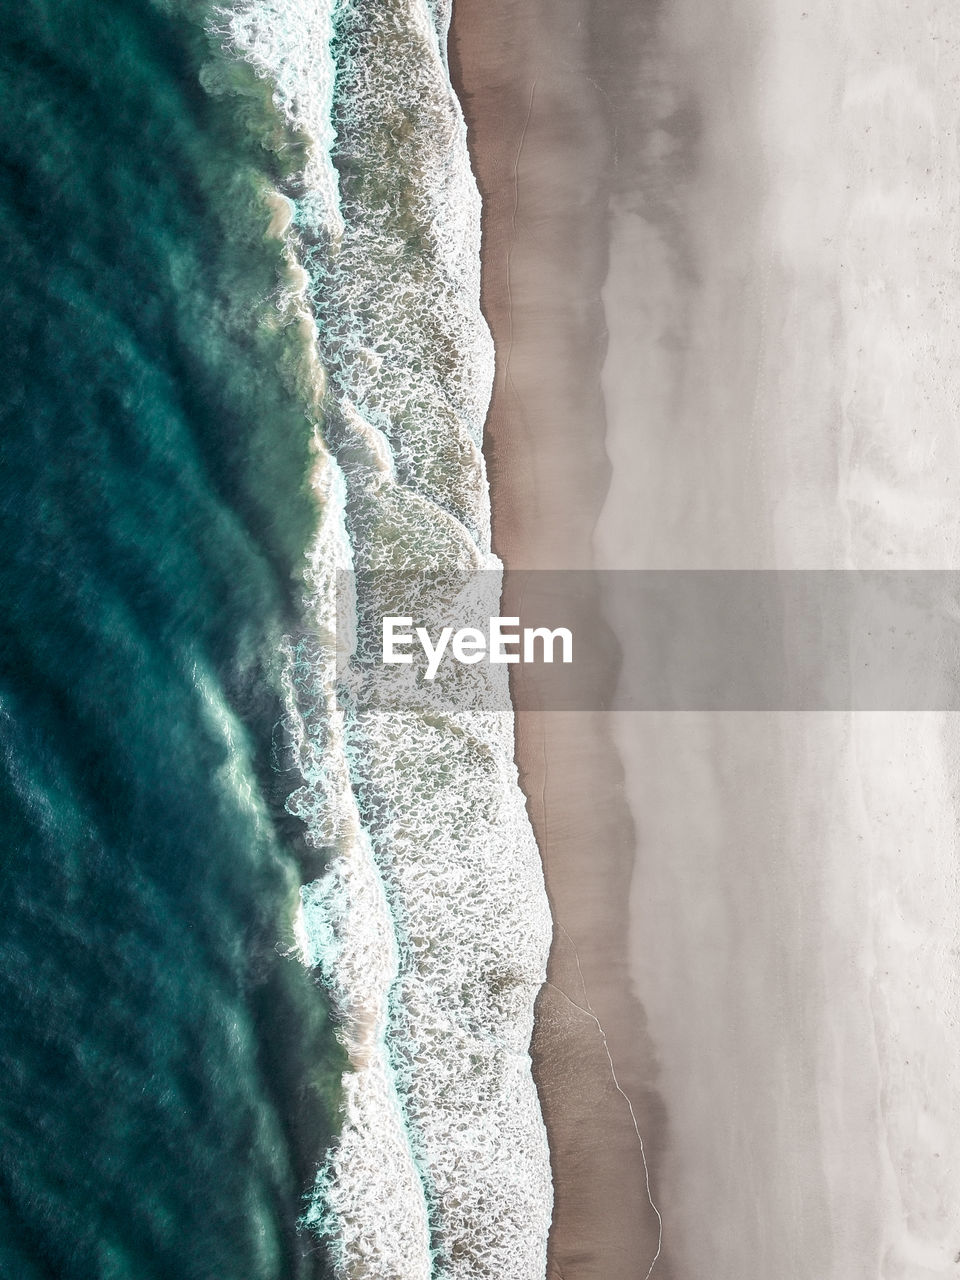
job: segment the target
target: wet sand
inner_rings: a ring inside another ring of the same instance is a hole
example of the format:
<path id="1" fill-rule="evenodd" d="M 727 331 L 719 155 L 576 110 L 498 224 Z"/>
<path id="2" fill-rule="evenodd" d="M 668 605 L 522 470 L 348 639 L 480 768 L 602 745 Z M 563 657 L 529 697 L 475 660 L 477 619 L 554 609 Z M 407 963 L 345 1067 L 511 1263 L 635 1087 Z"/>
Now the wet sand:
<path id="1" fill-rule="evenodd" d="M 716 5 L 457 0 L 451 49 L 485 207 L 484 307 L 498 346 L 498 373 L 487 438 L 497 551 L 511 567 L 691 568 L 960 568 L 959 283 L 956 273 L 960 172 L 955 128 L 960 72 L 960 21 L 943 5 L 724 3 Z M 517 756 L 543 858 L 558 933 L 532 1051 L 553 1153 L 556 1202 L 549 1274 L 583 1280 L 669 1276 L 676 1280 L 920 1280 L 960 1275 L 960 1080 L 960 845 L 957 820 L 960 726 L 948 713 L 519 714 Z M 624 1096 L 631 1098 L 663 1227 L 662 1252 L 637 1137 Z M 617 600 L 601 601 L 616 632 Z"/>
<path id="2" fill-rule="evenodd" d="M 568 0 L 519 5 L 501 0 L 456 0 L 450 45 L 451 69 L 467 116 L 472 159 L 484 201 L 483 306 L 497 346 L 497 378 L 484 442 L 493 497 L 494 549 L 511 568 L 590 568 L 593 533 L 610 483 L 600 377 L 606 346 L 601 290 L 607 271 L 606 229 L 614 150 L 600 90 L 585 74 L 589 61 L 588 5 Z M 649 1154 L 662 1142 L 662 1110 L 655 1091 L 656 1067 L 629 974 L 629 895 L 636 840 L 618 756 L 602 713 L 517 713 L 517 761 L 542 856 L 556 929 L 548 982 L 539 1001 L 532 1055 L 551 1147 L 555 1199 L 547 1274 L 571 1280 L 637 1280 L 657 1258 L 658 1275 L 668 1275 L 639 1136 Z"/>

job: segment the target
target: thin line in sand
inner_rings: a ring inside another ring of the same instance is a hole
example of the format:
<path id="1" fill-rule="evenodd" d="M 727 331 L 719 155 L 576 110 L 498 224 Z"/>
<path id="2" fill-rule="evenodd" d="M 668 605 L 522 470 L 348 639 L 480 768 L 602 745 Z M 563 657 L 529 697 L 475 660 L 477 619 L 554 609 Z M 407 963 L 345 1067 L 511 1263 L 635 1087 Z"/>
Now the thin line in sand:
<path id="1" fill-rule="evenodd" d="M 575 1009 L 592 1019 L 598 1029 L 609 1066 L 614 1085 L 627 1104 L 640 1147 L 641 1156 L 643 1163 L 648 1201 L 658 1220 L 658 1239 L 657 1248 L 644 1280 L 649 1280 L 662 1251 L 663 1239 L 663 1218 L 652 1196 L 649 1171 L 643 1139 L 631 1099 L 620 1085 L 604 1029 L 591 1005 L 577 947 L 567 929 L 557 920 L 556 927 L 567 939 L 575 956 L 585 1007 L 577 1003 L 560 987 L 548 980 L 545 984 L 557 992 Z"/>

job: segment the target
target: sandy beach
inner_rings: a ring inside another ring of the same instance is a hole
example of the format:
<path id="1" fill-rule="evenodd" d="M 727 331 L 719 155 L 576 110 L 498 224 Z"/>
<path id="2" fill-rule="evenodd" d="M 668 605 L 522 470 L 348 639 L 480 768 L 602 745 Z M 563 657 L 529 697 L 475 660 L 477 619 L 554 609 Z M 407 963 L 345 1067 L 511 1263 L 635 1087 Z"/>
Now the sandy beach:
<path id="1" fill-rule="evenodd" d="M 665 6 L 651 54 L 662 84 L 663 137 L 611 203 L 610 273 L 603 291 L 610 346 L 602 376 L 613 479 L 595 539 L 600 564 L 625 568 L 948 569 L 957 568 L 957 297 L 955 279 L 957 22 L 936 4 L 897 12 L 879 4 L 725 6 L 712 29 L 690 5 Z M 957 721 L 949 713 L 826 712 L 618 717 L 614 727 L 640 837 L 631 904 L 633 974 L 660 1064 L 669 1135 L 659 1172 L 669 1251 L 680 1277 L 947 1277 L 958 1271 L 960 1150 L 956 1133 L 958 1027 Z M 643 196 L 670 169 L 669 200 L 656 209 Z M 695 142 L 670 125 L 677 111 L 699 122 Z"/>
<path id="2" fill-rule="evenodd" d="M 485 207 L 484 308 L 498 347 L 498 374 L 487 437 L 496 549 L 511 567 L 869 569 L 957 568 L 960 548 L 956 244 L 960 178 L 955 135 L 960 26 L 944 5 L 724 3 L 709 10 L 681 0 L 638 14 L 634 5 L 456 0 L 451 55 Z M 517 752 L 558 930 L 532 1052 L 553 1154 L 556 1206 L 548 1273 L 574 1280 L 658 1275 L 679 1280 L 915 1280 L 956 1275 L 960 1250 L 960 1131 L 955 1123 L 960 1042 L 957 798 L 960 731 L 948 713 L 834 712 L 519 715 Z M 616 633 L 617 600 L 601 602 Z"/>

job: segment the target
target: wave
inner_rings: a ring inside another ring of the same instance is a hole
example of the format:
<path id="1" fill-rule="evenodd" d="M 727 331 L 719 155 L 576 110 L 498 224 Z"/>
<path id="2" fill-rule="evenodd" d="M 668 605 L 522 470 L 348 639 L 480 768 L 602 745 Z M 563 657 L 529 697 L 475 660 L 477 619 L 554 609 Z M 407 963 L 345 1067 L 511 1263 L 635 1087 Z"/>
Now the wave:
<path id="1" fill-rule="evenodd" d="M 540 863 L 514 766 L 512 715 L 472 710 L 455 696 L 390 711 L 365 710 L 347 697 L 357 617 L 377 603 L 369 596 L 378 572 L 497 569 L 490 545 L 490 510 L 481 439 L 493 379 L 493 348 L 479 305 L 480 200 L 468 160 L 464 119 L 450 83 L 445 50 L 450 0 L 383 0 L 379 3 L 253 0 L 216 16 L 217 38 L 271 86 L 274 104 L 305 148 L 302 172 L 273 198 L 272 233 L 286 239 L 287 278 L 277 297 L 283 322 L 300 329 L 300 357 L 292 377 L 313 419 L 318 530 L 307 557 L 304 633 L 288 639 L 285 654 L 288 741 L 302 781 L 287 803 L 328 859 L 323 876 L 302 888 L 296 938 L 304 964 L 317 967 L 336 1004 L 349 1057 L 341 1135 L 319 1171 L 305 1219 L 328 1240 L 343 1276 L 405 1279 L 542 1276 L 552 1201 L 548 1152 L 528 1055 L 536 994 L 544 979 L 551 924 Z"/>

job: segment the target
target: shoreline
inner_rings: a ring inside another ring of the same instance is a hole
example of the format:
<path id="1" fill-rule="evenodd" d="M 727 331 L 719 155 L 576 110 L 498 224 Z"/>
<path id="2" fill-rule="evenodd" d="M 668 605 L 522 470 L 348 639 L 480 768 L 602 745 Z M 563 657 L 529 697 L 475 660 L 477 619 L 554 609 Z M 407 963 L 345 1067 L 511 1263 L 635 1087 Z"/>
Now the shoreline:
<path id="1" fill-rule="evenodd" d="M 491 495 L 494 549 L 508 568 L 588 568 L 593 566 L 593 535 L 611 480 L 600 377 L 607 346 L 601 291 L 609 268 L 606 231 L 613 151 L 601 90 L 590 78 L 583 0 L 513 7 L 503 0 L 456 0 L 449 41 L 450 74 L 467 120 L 471 160 L 483 200 L 482 308 L 494 337 L 498 365 L 484 439 Z M 631 981 L 629 899 L 637 841 L 625 795 L 622 766 L 604 713 L 516 712 L 516 762 L 541 856 L 555 930 L 546 983 L 538 1001 L 531 1056 L 550 1147 L 555 1200 L 546 1274 L 570 1280 L 635 1280 L 655 1264 L 658 1276 L 669 1277 L 656 1202 L 656 1166 L 665 1136 L 663 1107 L 656 1093 L 656 1061 Z"/>

